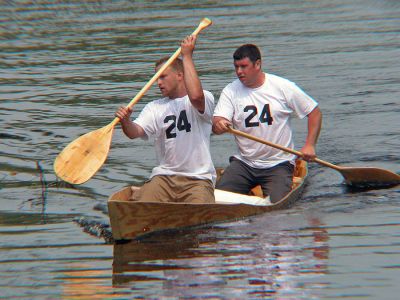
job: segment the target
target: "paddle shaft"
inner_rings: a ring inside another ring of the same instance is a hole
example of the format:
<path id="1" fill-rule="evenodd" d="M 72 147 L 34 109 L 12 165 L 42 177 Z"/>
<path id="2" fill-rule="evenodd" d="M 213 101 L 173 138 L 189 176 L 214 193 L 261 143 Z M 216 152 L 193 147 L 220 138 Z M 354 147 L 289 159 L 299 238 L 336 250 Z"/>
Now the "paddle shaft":
<path id="1" fill-rule="evenodd" d="M 279 145 L 262 139 L 254 136 L 235 129 L 229 127 L 229 131 L 234 134 L 240 136 L 256 141 L 269 146 L 272 147 L 288 152 L 295 155 L 299 157 L 303 157 L 303 153 L 299 151 Z M 320 164 L 336 170 L 341 170 L 341 168 L 340 167 L 325 161 L 318 158 L 316 158 L 312 160 Z"/>
<path id="2" fill-rule="evenodd" d="M 153 76 L 148 82 L 139 92 L 130 102 L 126 107 L 129 108 L 136 104 L 149 89 L 152 85 L 161 75 L 172 63 L 180 54 L 181 52 L 181 47 L 179 47 L 175 52 L 160 68 Z M 196 29 L 192 34 L 193 35 L 197 35 L 198 33 L 212 24 L 211 20 L 207 18 L 203 18 L 199 25 Z M 111 126 L 115 126 L 121 120 L 117 117 L 112 121 Z"/>

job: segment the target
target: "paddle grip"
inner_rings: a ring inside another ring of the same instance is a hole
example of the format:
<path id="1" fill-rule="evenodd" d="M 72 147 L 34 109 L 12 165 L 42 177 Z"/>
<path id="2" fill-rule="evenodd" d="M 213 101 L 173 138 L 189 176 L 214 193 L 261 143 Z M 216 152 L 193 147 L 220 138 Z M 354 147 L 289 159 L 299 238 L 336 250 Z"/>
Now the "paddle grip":
<path id="1" fill-rule="evenodd" d="M 181 47 L 179 47 L 175 52 L 161 67 L 153 76 L 147 83 L 139 92 L 130 102 L 126 107 L 129 108 L 136 104 L 149 89 L 152 85 L 161 75 L 172 63 L 180 54 L 181 52 Z M 212 24 L 211 20 L 207 18 L 203 18 L 202 20 L 196 29 L 192 34 L 192 35 L 196 35 L 206 28 Z M 120 120 L 117 116 L 111 124 L 112 124 L 112 126 L 116 125 Z"/>

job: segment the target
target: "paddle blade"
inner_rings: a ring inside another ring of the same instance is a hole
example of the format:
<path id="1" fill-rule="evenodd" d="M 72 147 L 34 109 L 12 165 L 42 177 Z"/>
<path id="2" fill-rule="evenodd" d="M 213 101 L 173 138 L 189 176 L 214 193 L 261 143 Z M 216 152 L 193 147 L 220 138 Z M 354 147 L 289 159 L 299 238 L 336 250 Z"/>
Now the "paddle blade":
<path id="1" fill-rule="evenodd" d="M 110 148 L 114 128 L 114 124 L 110 123 L 109 125 L 81 136 L 67 145 L 61 153 L 57 157 L 54 163 L 54 170 L 57 176 L 61 179 L 72 184 L 82 184 L 91 178 L 98 170 L 102 166 L 106 159 Z"/>
<path id="2" fill-rule="evenodd" d="M 371 167 L 343 167 L 339 170 L 345 179 L 345 182 L 350 185 L 357 186 L 392 186 L 400 184 L 400 175 L 384 169 L 375 168 Z"/>

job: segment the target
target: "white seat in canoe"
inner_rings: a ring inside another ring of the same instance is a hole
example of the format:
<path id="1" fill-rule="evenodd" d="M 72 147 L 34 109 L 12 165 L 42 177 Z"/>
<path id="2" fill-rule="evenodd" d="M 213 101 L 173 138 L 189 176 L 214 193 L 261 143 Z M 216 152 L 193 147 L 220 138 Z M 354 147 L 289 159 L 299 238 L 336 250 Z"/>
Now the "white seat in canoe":
<path id="1" fill-rule="evenodd" d="M 231 192 L 217 189 L 214 190 L 215 199 L 216 203 L 221 204 L 241 204 L 239 203 L 254 205 L 264 206 L 271 205 L 270 199 L 268 195 L 266 198 L 263 198 L 256 196 L 245 195 Z"/>

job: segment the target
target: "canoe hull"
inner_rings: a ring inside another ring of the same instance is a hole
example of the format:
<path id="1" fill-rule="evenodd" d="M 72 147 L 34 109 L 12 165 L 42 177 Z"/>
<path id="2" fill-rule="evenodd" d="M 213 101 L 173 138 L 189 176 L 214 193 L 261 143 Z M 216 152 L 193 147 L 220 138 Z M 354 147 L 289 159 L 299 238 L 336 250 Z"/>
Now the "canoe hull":
<path id="1" fill-rule="evenodd" d="M 139 202 L 126 200 L 131 197 L 132 191 L 131 187 L 127 187 L 116 193 L 111 196 L 108 201 L 108 207 L 112 232 L 114 240 L 131 240 L 152 232 L 157 231 L 219 222 L 230 221 L 275 210 L 288 208 L 299 199 L 301 192 L 303 191 L 305 180 L 307 176 L 307 162 L 299 161 L 296 166 L 293 188 L 289 194 L 278 202 L 267 206 L 244 204 L 201 204 L 179 203 Z"/>

